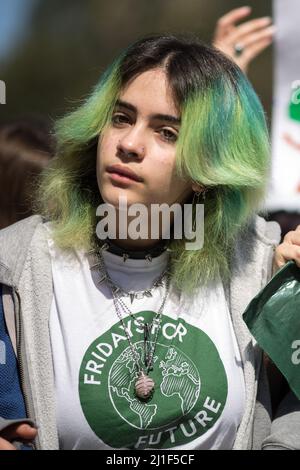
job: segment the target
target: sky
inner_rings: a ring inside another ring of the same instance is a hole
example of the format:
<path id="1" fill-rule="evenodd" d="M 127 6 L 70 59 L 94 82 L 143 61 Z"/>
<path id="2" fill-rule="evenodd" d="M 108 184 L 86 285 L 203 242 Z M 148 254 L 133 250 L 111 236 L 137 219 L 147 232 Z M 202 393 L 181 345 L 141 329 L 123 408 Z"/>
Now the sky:
<path id="1" fill-rule="evenodd" d="M 26 27 L 28 23 L 35 0 L 0 0 L 0 59 L 5 58 L 14 47 L 22 38 L 26 31 Z"/>

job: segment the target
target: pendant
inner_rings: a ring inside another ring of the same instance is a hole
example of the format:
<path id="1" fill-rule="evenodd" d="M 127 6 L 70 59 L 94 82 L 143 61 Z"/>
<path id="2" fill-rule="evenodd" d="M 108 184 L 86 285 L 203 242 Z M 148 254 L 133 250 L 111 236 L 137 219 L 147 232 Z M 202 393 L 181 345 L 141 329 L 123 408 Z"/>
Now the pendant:
<path id="1" fill-rule="evenodd" d="M 135 392 L 137 397 L 144 400 L 149 398 L 151 395 L 154 389 L 155 384 L 153 380 L 149 377 L 146 375 L 144 371 L 141 371 L 137 380 L 135 384 Z"/>

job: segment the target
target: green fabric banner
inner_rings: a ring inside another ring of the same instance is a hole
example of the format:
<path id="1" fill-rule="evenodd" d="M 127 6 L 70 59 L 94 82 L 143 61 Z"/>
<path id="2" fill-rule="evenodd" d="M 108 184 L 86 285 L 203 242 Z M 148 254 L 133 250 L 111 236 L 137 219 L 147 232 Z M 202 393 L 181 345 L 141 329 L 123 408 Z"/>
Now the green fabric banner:
<path id="1" fill-rule="evenodd" d="M 290 261 L 280 270 L 276 274 L 266 286 L 250 303 L 243 315 L 243 318 L 253 336 L 261 347 L 267 354 L 286 378 L 291 388 L 300 400 L 300 270 L 294 262 Z"/>

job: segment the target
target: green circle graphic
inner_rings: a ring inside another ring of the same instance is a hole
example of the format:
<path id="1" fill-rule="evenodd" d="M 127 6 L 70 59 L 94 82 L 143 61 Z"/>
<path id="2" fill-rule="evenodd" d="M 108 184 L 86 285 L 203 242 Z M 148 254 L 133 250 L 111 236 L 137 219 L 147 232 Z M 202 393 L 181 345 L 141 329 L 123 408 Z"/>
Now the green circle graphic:
<path id="1" fill-rule="evenodd" d="M 190 442 L 208 431 L 220 417 L 225 406 L 228 388 L 225 370 L 215 345 L 204 332 L 180 318 L 175 320 L 170 317 L 163 315 L 154 356 L 154 368 L 148 375 L 156 382 L 153 396 L 148 401 L 141 401 L 135 395 L 134 388 L 138 375 L 129 344 L 122 327 L 118 322 L 89 346 L 82 361 L 79 376 L 79 392 L 82 409 L 86 419 L 94 433 L 107 445 L 114 448 L 140 449 L 145 448 L 170 448 Z M 125 322 L 142 364 L 144 351 L 142 332 L 138 322 L 127 316 Z M 135 314 L 140 320 L 150 322 L 156 313 L 151 311 L 143 311 Z"/>

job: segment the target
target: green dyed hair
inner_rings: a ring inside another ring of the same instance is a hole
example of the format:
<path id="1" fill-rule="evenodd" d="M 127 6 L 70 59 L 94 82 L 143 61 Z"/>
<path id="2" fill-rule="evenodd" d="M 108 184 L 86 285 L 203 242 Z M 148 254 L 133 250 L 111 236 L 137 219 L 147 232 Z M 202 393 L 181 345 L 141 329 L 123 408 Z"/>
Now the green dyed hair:
<path id="1" fill-rule="evenodd" d="M 141 40 L 126 49 L 107 71 L 86 101 L 76 110 L 60 120 L 56 125 L 57 155 L 43 176 L 39 192 L 38 208 L 45 218 L 52 221 L 54 229 L 54 238 L 59 247 L 89 249 L 93 243 L 96 225 L 96 208 L 102 202 L 96 179 L 96 148 L 98 137 L 109 123 L 117 100 L 123 87 L 141 73 L 159 67 L 164 67 L 177 105 L 181 113 L 181 128 L 176 146 L 177 170 L 179 175 L 208 189 L 205 204 L 204 246 L 200 251 L 185 250 L 185 240 L 174 240 L 170 242 L 172 279 L 175 286 L 185 291 L 191 291 L 200 284 L 215 280 L 220 275 L 225 279 L 229 277 L 231 253 L 236 239 L 240 232 L 246 229 L 264 197 L 269 167 L 269 142 L 264 113 L 260 102 L 250 83 L 238 67 L 217 50 L 193 39 L 179 38 L 172 36 L 159 36 Z"/>

